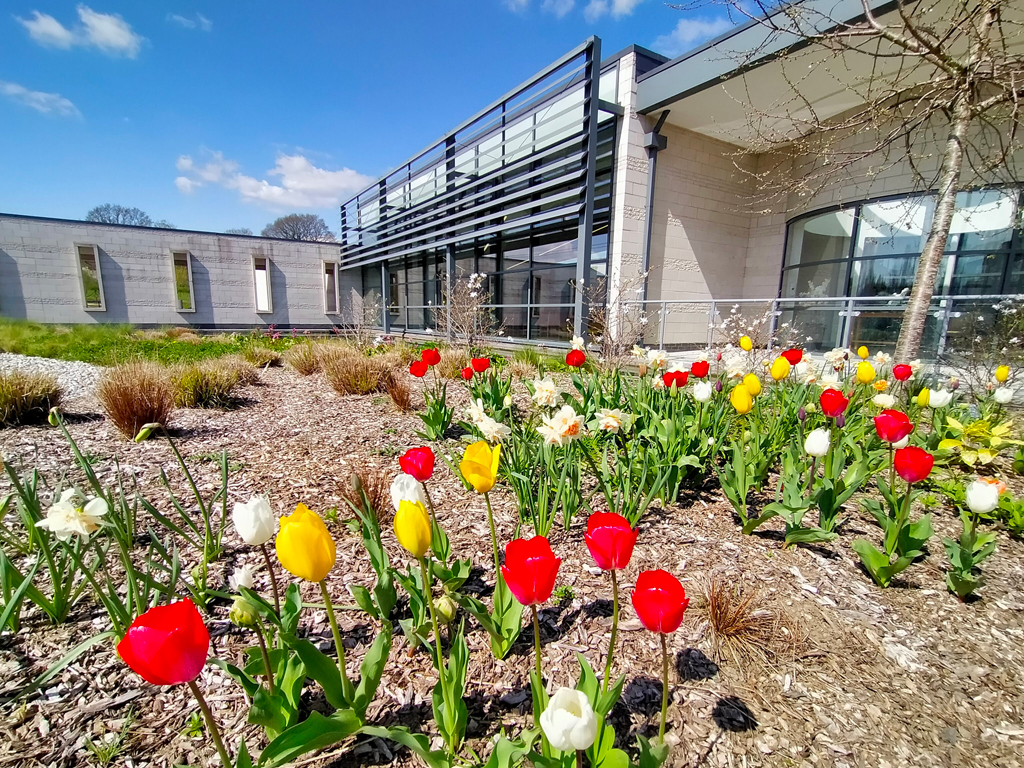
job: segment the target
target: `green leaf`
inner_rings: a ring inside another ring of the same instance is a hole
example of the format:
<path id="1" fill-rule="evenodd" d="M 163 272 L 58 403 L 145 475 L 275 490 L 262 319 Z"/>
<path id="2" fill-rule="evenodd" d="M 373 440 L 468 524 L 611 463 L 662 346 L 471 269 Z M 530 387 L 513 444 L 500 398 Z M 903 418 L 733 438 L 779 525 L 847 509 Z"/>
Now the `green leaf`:
<path id="1" fill-rule="evenodd" d="M 660 768 L 667 758 L 668 754 L 668 745 L 663 743 L 653 744 L 642 735 L 638 735 L 637 739 L 639 752 L 638 768 Z"/>
<path id="2" fill-rule="evenodd" d="M 235 764 L 235 768 L 252 768 L 253 764 L 250 756 L 248 750 L 245 740 L 243 738 L 240 742 Z"/>
<path id="3" fill-rule="evenodd" d="M 250 699 L 254 696 L 260 684 L 238 667 L 216 657 L 211 657 L 210 663 L 220 668 L 228 674 L 243 687 Z"/>
<path id="4" fill-rule="evenodd" d="M 786 544 L 801 544 L 827 542 L 838 538 L 838 534 L 817 528 L 797 528 L 787 531 L 785 539 Z"/>
<path id="5" fill-rule="evenodd" d="M 281 627 L 284 634 L 295 635 L 297 630 L 302 606 L 301 594 L 297 583 L 293 582 L 288 587 L 286 591 L 281 611 Z"/>
<path id="6" fill-rule="evenodd" d="M 352 710 L 344 709 L 326 717 L 315 711 L 304 721 L 287 729 L 271 741 L 261 754 L 258 763 L 261 768 L 271 768 L 285 764 L 306 753 L 333 745 L 358 732 L 362 722 Z"/>
<path id="7" fill-rule="evenodd" d="M 335 709 L 342 709 L 353 704 L 345 698 L 339 667 L 337 661 L 322 652 L 307 640 L 289 635 L 282 635 L 283 642 L 299 656 L 305 668 L 305 674 L 317 682 L 324 691 L 327 700 Z"/>
<path id="8" fill-rule="evenodd" d="M 599 695 L 599 684 L 595 673 L 588 661 L 581 653 L 577 652 L 577 657 L 581 670 L 580 677 L 576 689 L 584 693 L 588 698 L 596 710 L 597 702 Z"/>
<path id="9" fill-rule="evenodd" d="M 7 703 L 16 701 L 33 692 L 50 680 L 58 673 L 94 646 L 109 639 L 116 639 L 116 634 L 110 630 L 98 634 L 84 641 L 73 648 L 23 689 L 19 690 Z"/>
<path id="10" fill-rule="evenodd" d="M 350 593 L 358 606 L 365 612 L 374 618 L 379 618 L 379 613 L 369 590 L 365 586 L 352 584 L 347 587 Z"/>
<path id="11" fill-rule="evenodd" d="M 424 734 L 413 734 L 407 728 L 399 726 L 389 728 L 377 726 L 364 726 L 359 730 L 363 734 L 389 740 L 406 747 L 426 762 L 429 768 L 451 768 L 451 763 L 443 752 L 430 750 L 429 740 Z"/>
<path id="12" fill-rule="evenodd" d="M 884 587 L 888 586 L 891 576 L 889 572 L 889 558 L 885 553 L 879 552 L 869 541 L 859 539 L 852 542 L 851 547 L 859 556 L 865 568 L 879 586 Z"/>
<path id="13" fill-rule="evenodd" d="M 392 626 L 390 622 L 385 621 L 380 632 L 367 652 L 360 666 L 360 679 L 355 691 L 353 707 L 360 719 L 364 719 L 367 708 L 374 698 L 389 657 L 392 641 Z"/>
<path id="14" fill-rule="evenodd" d="M 896 552 L 901 555 L 909 555 L 913 552 L 920 552 L 933 534 L 933 530 L 930 515 L 924 515 L 918 520 L 904 526 L 898 533 L 896 547 Z"/>
<path id="15" fill-rule="evenodd" d="M 6 591 L 8 584 L 17 584 L 16 588 L 5 601 L 4 610 L 0 617 L 0 632 L 10 624 L 11 631 L 17 631 L 17 619 L 20 614 L 20 606 L 26 593 L 32 585 L 32 581 L 37 573 L 42 562 L 42 558 L 37 558 L 29 573 L 24 576 L 11 564 L 4 552 L 0 549 L 0 579 L 3 583 Z"/>
<path id="16" fill-rule="evenodd" d="M 511 741 L 502 734 L 498 738 L 484 768 L 515 768 L 520 765 L 530 750 L 530 745 L 519 740 L 515 742 Z"/>
<path id="17" fill-rule="evenodd" d="M 288 704 L 283 696 L 279 693 L 271 694 L 266 687 L 260 686 L 254 693 L 249 711 L 248 722 L 263 727 L 266 731 L 269 738 L 274 739 L 287 729 L 289 717 Z"/>

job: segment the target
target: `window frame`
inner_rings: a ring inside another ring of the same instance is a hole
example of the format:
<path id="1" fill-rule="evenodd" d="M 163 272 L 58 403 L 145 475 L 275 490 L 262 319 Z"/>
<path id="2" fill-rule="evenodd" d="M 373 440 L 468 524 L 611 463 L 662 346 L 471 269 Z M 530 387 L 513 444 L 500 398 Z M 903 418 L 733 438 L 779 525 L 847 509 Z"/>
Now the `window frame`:
<path id="1" fill-rule="evenodd" d="M 338 261 L 330 260 L 321 260 L 321 273 L 324 313 L 328 315 L 341 315 L 340 287 L 340 265 Z M 326 282 L 326 269 L 329 264 L 333 268 L 334 278 L 334 292 L 335 310 L 330 310 L 327 303 L 328 294 Z"/>
<path id="2" fill-rule="evenodd" d="M 190 249 L 170 249 L 171 283 L 172 299 L 176 312 L 180 313 L 191 314 L 196 313 L 196 303 L 193 278 L 192 260 L 192 255 Z M 179 306 L 180 301 L 178 296 L 175 257 L 180 254 L 184 254 L 186 258 L 186 263 L 189 293 L 191 300 L 192 307 L 188 309 Z"/>
<path id="3" fill-rule="evenodd" d="M 273 306 L 272 283 L 270 268 L 272 259 L 268 256 L 259 255 L 253 253 L 251 256 L 251 273 L 253 280 L 253 287 L 254 309 L 256 313 L 262 315 L 273 314 Z M 267 295 L 268 309 L 260 309 L 259 304 L 256 277 L 257 270 L 256 263 L 257 258 L 264 260 L 267 279 Z"/>
<path id="4" fill-rule="evenodd" d="M 83 309 L 87 312 L 105 312 L 106 310 L 102 271 L 99 246 L 95 243 L 73 242 L 76 269 Z M 99 291 L 99 307 L 88 307 L 82 267 L 80 248 L 92 248 L 96 266 L 96 272 Z"/>

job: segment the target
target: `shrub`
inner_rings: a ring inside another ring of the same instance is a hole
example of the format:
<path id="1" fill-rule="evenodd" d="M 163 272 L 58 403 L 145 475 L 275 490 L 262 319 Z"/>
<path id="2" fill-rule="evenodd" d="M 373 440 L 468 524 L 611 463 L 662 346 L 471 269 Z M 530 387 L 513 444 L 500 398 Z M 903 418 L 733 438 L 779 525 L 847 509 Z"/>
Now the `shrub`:
<path id="1" fill-rule="evenodd" d="M 414 408 L 411 388 L 406 377 L 392 369 L 388 369 L 381 375 L 381 386 L 391 399 L 396 408 L 403 413 L 411 412 Z"/>
<path id="2" fill-rule="evenodd" d="M 284 361 L 303 376 L 308 376 L 316 372 L 320 367 L 320 355 L 315 345 L 309 342 L 304 342 L 295 345 L 289 349 L 284 354 Z"/>
<path id="3" fill-rule="evenodd" d="M 388 368 L 379 358 L 368 358 L 362 355 L 349 353 L 328 356 L 322 363 L 325 376 L 334 390 L 343 395 L 366 395 L 380 390 L 382 386 L 382 379 Z"/>
<path id="4" fill-rule="evenodd" d="M 45 420 L 50 409 L 59 405 L 62 398 L 62 390 L 54 376 L 47 374 L 33 373 L 22 371 L 13 371 L 0 374 L 0 428 L 39 422 Z"/>
<path id="5" fill-rule="evenodd" d="M 119 431 L 126 437 L 133 438 L 144 424 L 154 422 L 164 424 L 173 409 L 175 400 L 175 389 L 167 370 L 159 365 L 147 362 L 133 362 L 112 368 L 102 378 L 97 389 L 97 394 L 106 415 Z"/>
<path id="6" fill-rule="evenodd" d="M 242 353 L 245 359 L 252 364 L 262 368 L 269 366 L 276 366 L 281 364 L 281 354 L 274 350 L 254 344 L 247 345 Z"/>
<path id="7" fill-rule="evenodd" d="M 228 408 L 236 404 L 237 400 L 234 391 L 240 380 L 238 371 L 229 365 L 206 363 L 200 363 L 179 367 L 173 374 L 173 381 L 176 389 L 175 402 L 178 407 L 197 408 Z"/>

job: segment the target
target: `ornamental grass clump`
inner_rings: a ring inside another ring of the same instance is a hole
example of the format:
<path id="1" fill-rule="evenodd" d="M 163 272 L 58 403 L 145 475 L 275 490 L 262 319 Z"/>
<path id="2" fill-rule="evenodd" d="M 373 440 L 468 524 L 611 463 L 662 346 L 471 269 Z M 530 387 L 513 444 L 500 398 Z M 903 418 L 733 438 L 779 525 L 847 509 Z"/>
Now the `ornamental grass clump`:
<path id="1" fill-rule="evenodd" d="M 214 363 L 199 363 L 180 367 L 172 375 L 175 388 L 175 403 L 178 407 L 193 408 L 230 408 L 237 403 L 236 389 L 241 381 L 238 371 L 231 367 Z"/>
<path id="2" fill-rule="evenodd" d="M 387 366 L 377 359 L 350 352 L 333 354 L 325 358 L 322 364 L 325 377 L 334 390 L 342 395 L 367 395 L 381 390 L 383 378 L 388 370 Z"/>
<path id="3" fill-rule="evenodd" d="M 308 341 L 295 345 L 285 352 L 283 357 L 284 361 L 302 376 L 308 376 L 320 370 L 320 356 L 315 346 Z"/>
<path id="4" fill-rule="evenodd" d="M 50 409 L 59 406 L 63 396 L 63 391 L 55 377 L 49 374 L 32 373 L 21 371 L 13 371 L 0 374 L 0 428 L 41 422 L 45 420 Z"/>
<path id="5" fill-rule="evenodd" d="M 398 375 L 393 369 L 389 369 L 381 376 L 381 387 L 389 396 L 393 404 L 400 412 L 407 413 L 414 410 L 414 404 L 411 389 L 404 376 Z"/>
<path id="6" fill-rule="evenodd" d="M 254 365 L 248 361 L 241 355 L 230 355 L 210 360 L 207 364 L 211 366 L 217 367 L 232 371 L 237 377 L 239 386 L 251 386 L 259 383 L 259 369 Z"/>
<path id="7" fill-rule="evenodd" d="M 282 355 L 275 350 L 254 344 L 250 344 L 244 349 L 242 354 L 246 360 L 252 364 L 262 368 L 281 365 Z"/>
<path id="8" fill-rule="evenodd" d="M 97 396 L 107 417 L 126 438 L 134 438 L 143 425 L 151 423 L 165 424 L 175 404 L 176 389 L 166 368 L 157 364 L 146 362 L 133 362 L 109 369 L 97 386 Z"/>

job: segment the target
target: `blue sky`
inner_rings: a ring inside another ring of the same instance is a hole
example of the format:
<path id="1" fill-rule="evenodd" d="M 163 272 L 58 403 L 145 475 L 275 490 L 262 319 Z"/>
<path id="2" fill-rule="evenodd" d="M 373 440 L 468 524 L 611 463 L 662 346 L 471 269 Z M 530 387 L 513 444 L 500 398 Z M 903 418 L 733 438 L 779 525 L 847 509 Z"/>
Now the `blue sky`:
<path id="1" fill-rule="evenodd" d="M 319 213 L 336 230 L 339 203 L 594 33 L 601 37 L 606 55 L 634 43 L 674 56 L 729 27 L 721 11 L 681 12 L 658 0 L 392 0 L 283 3 L 232 0 L 208 3 L 8 0 L 0 26 L 0 211 L 81 219 L 92 206 L 107 202 L 140 207 L 156 219 L 167 219 L 180 228 L 214 230 L 246 226 L 257 232 L 276 216 L 294 211 Z"/>

